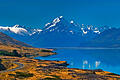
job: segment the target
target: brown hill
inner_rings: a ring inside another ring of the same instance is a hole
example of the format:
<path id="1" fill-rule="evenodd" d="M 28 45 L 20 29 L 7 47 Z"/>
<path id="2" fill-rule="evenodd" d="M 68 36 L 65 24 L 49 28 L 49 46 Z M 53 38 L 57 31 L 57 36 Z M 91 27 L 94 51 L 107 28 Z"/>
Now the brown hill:
<path id="1" fill-rule="evenodd" d="M 1 32 L 0 33 L 0 44 L 11 45 L 16 45 L 28 47 L 33 47 L 27 44 L 14 39 L 7 35 Z"/>
<path id="2" fill-rule="evenodd" d="M 3 54 L 3 51 L 5 55 L 6 53 L 5 51 L 9 52 L 7 54 L 8 54 L 14 51 L 15 49 L 18 53 L 18 54 L 26 56 L 46 56 L 55 54 L 57 53 L 53 53 L 52 50 L 53 49 L 47 49 L 39 48 L 35 48 L 27 44 L 14 39 L 5 34 L 1 32 L 0 33 L 0 53 Z"/>

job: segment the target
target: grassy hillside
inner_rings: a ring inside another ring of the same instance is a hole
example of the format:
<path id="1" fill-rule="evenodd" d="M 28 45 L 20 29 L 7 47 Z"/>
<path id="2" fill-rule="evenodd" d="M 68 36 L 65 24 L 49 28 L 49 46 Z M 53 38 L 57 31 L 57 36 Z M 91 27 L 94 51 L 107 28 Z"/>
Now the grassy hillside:
<path id="1" fill-rule="evenodd" d="M 17 45 L 5 45 L 1 44 L 0 47 L 0 55 L 4 55 L 3 54 L 6 56 L 16 56 L 15 52 L 14 51 L 16 51 L 18 53 L 17 55 L 18 57 L 19 55 L 18 54 L 19 54 L 22 56 L 26 56 L 24 57 L 31 56 L 47 56 L 52 55 L 57 53 L 53 53 L 52 50 L 53 49 L 36 48 L 30 47 L 24 47 Z"/>
<path id="2" fill-rule="evenodd" d="M 19 56 L 17 57 L 24 56 L 26 57 L 31 56 L 46 56 L 54 54 L 56 54 L 51 51 L 53 50 L 38 48 L 34 48 L 31 46 L 27 44 L 16 40 L 1 32 L 0 33 L 0 55 L 9 56 Z"/>
<path id="3" fill-rule="evenodd" d="M 24 67 L 21 69 L 16 69 L 18 70 L 2 73 L 1 72 L 0 79 L 1 80 L 16 80 L 14 79 L 19 80 L 119 80 L 120 78 L 120 76 L 116 74 L 101 70 L 102 69 L 94 70 L 79 69 L 73 68 L 68 68 L 64 66 L 66 64 L 67 65 L 66 61 L 50 61 L 42 60 L 38 60 L 22 57 L 23 58 L 15 57 L 9 57 L 11 56 L 7 57 L 4 56 L 0 58 L 4 61 L 10 61 L 15 62 L 15 61 L 19 63 L 24 64 Z"/>
<path id="4" fill-rule="evenodd" d="M 27 44 L 14 39 L 7 35 L 1 32 L 0 33 L 0 44 L 11 45 L 17 45 L 22 46 L 31 47 L 31 46 Z"/>

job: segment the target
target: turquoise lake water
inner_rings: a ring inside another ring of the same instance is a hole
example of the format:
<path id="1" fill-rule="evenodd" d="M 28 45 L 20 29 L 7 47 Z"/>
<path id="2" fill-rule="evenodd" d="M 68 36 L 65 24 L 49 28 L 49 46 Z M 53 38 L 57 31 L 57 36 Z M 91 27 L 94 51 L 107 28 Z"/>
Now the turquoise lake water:
<path id="1" fill-rule="evenodd" d="M 80 48 L 58 48 L 55 52 L 59 53 L 56 55 L 45 57 L 36 57 L 36 59 L 51 60 L 55 60 L 68 61 L 66 62 L 70 65 L 67 67 L 72 68 L 88 69 L 101 69 L 105 71 L 114 72 L 112 73 L 120 74 L 120 49 L 102 49 L 104 48 L 99 49 L 85 48 L 86 49 Z"/>

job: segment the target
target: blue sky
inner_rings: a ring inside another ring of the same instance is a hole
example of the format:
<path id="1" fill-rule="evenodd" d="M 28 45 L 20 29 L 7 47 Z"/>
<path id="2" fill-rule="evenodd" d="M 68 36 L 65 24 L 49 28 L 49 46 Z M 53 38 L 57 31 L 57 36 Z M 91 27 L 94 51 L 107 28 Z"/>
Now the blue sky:
<path id="1" fill-rule="evenodd" d="M 120 25 L 120 0 L 0 0 L 0 25 L 6 25 L 10 26 L 16 24 L 18 24 L 30 26 L 38 26 L 43 27 L 45 23 L 49 22 L 56 17 L 62 15 L 67 19 L 69 20 L 73 20 L 78 23 L 83 24 L 103 25 L 113 25 L 115 26 Z"/>

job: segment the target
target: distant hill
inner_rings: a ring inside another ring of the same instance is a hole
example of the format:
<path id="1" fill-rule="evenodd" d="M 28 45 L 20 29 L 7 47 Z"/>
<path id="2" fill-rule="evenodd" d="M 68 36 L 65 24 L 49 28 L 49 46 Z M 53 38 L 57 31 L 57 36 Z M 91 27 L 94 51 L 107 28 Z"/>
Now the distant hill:
<path id="1" fill-rule="evenodd" d="M 11 53 L 15 53 L 13 52 L 16 51 L 16 53 L 20 54 L 22 56 L 27 56 L 25 55 L 30 56 L 46 56 L 56 54 L 52 52 L 52 49 L 47 49 L 39 48 L 35 48 L 25 43 L 24 43 L 12 38 L 5 34 L 1 32 L 0 33 L 0 55 L 15 55 Z"/>
<path id="2" fill-rule="evenodd" d="M 10 45 L 16 45 L 28 47 L 33 47 L 27 44 L 14 39 L 5 34 L 1 32 L 0 33 L 0 42 L 1 44 Z"/>
<path id="3" fill-rule="evenodd" d="M 102 32 L 101 33 L 100 35 L 91 42 L 91 44 L 94 44 L 91 46 L 105 47 L 120 47 L 120 28 L 113 28 L 106 30 Z"/>

